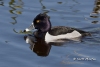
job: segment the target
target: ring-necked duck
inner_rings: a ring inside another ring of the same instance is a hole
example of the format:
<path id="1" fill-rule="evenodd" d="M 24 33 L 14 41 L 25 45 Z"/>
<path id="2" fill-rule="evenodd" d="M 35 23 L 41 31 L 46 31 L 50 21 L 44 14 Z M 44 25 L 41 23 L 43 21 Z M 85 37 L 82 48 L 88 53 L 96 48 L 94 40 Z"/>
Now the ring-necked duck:
<path id="1" fill-rule="evenodd" d="M 36 29 L 38 30 L 34 32 L 34 36 L 39 37 L 41 37 L 45 39 L 45 41 L 48 41 L 46 42 L 51 41 L 62 39 L 70 39 L 70 40 L 74 38 L 82 37 L 92 35 L 88 32 L 87 32 L 74 28 L 62 26 L 58 26 L 52 27 L 49 16 L 48 15 L 44 13 L 41 13 L 37 15 L 34 19 L 32 25 L 28 28 L 25 29 L 24 32 L 30 31 L 34 29 Z"/>

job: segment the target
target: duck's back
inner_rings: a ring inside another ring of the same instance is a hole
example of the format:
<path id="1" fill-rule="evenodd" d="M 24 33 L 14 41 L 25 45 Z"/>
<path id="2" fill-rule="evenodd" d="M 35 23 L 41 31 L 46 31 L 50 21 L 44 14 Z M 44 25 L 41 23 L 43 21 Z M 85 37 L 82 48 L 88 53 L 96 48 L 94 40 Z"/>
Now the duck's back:
<path id="1" fill-rule="evenodd" d="M 62 26 L 55 26 L 54 28 L 53 26 L 49 32 L 50 34 L 55 36 L 60 35 L 61 35 L 74 32 L 75 31 L 79 32 L 82 36 L 87 36 L 91 34 L 88 32 L 87 32 L 74 28 Z"/>

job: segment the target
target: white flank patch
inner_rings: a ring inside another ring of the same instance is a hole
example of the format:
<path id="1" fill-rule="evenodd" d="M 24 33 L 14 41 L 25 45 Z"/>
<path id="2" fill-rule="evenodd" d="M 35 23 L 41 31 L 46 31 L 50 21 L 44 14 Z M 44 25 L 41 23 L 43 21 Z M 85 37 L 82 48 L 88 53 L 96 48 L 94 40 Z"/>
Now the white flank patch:
<path id="1" fill-rule="evenodd" d="M 81 37 L 81 35 L 78 31 L 74 30 L 73 32 L 61 35 L 54 36 L 49 34 L 48 32 L 46 33 L 45 40 L 47 42 L 54 42 L 55 40 L 62 39 L 70 39 L 70 40 L 74 38 Z"/>

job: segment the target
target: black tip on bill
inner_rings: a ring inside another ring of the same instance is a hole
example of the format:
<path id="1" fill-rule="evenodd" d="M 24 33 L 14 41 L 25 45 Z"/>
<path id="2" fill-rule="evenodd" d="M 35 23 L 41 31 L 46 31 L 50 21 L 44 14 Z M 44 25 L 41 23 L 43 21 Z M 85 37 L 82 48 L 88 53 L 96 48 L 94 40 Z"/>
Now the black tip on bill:
<path id="1" fill-rule="evenodd" d="M 22 31 L 25 32 L 26 32 L 26 30 Z"/>

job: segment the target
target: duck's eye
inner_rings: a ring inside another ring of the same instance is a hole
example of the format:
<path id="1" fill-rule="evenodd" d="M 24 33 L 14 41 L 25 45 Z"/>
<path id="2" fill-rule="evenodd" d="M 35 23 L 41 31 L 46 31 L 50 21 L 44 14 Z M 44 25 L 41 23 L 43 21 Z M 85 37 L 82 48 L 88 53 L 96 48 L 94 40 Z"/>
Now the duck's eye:
<path id="1" fill-rule="evenodd" d="M 41 20 L 36 20 L 37 23 L 41 22 L 39 21 Z"/>

